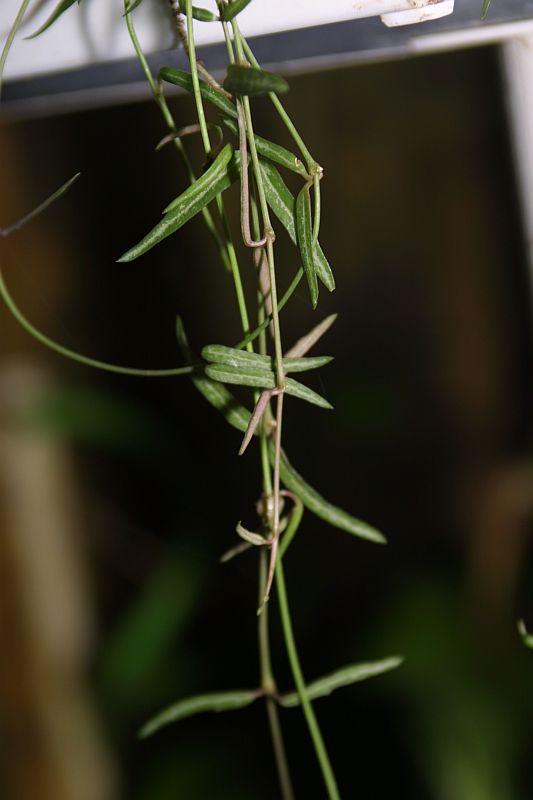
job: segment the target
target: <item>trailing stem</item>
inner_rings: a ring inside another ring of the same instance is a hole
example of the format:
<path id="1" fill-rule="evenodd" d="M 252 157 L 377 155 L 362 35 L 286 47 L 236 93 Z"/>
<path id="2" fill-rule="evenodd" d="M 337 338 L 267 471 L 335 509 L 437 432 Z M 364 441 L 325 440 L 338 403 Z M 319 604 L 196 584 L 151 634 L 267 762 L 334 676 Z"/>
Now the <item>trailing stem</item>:
<path id="1" fill-rule="evenodd" d="M 321 732 L 311 703 L 307 695 L 306 687 L 295 643 L 287 596 L 282 560 L 278 559 L 276 566 L 276 582 L 282 625 L 291 669 L 304 715 L 308 726 L 314 747 L 321 769 L 328 794 L 329 800 L 340 800 L 337 784 Z"/>
<path id="2" fill-rule="evenodd" d="M 283 800 L 293 800 L 293 793 L 277 707 L 272 697 L 272 687 L 275 686 L 270 659 L 268 640 L 268 616 L 263 620 L 259 620 L 259 642 L 262 684 L 266 694 L 266 707 L 278 774 Z M 186 0 L 187 20 L 187 51 L 190 63 L 194 94 L 206 155 L 209 154 L 210 146 L 199 83 L 194 39 L 191 0 Z M 274 514 L 276 520 L 276 494 L 277 496 L 277 529 L 274 525 L 274 531 L 279 530 L 279 456 L 277 466 L 274 470 L 274 486 L 272 490 L 268 454 L 268 446 L 264 425 L 261 425 L 261 461 L 263 472 L 263 485 L 267 498 L 273 490 L 274 496 Z M 237 296 L 245 335 L 249 330 L 244 294 L 238 291 Z M 260 592 L 267 597 L 268 579 L 260 581 Z M 273 305 L 273 312 L 277 321 L 278 335 L 279 333 L 279 320 L 277 307 Z M 229 227 L 226 223 L 224 228 L 227 241 L 229 234 Z M 250 352 L 254 348 L 250 341 L 246 346 Z M 273 257 L 270 273 L 272 287 Z M 239 285 L 241 286 L 239 269 L 237 263 L 236 270 L 239 275 Z M 221 213 L 222 219 L 225 220 L 222 206 Z M 267 238 L 267 246 L 273 244 Z M 236 263 L 235 253 L 232 247 L 233 257 Z M 231 53 L 231 42 L 227 43 Z M 255 158 L 257 163 L 257 152 Z M 277 546 L 277 535 L 275 539 Z"/>

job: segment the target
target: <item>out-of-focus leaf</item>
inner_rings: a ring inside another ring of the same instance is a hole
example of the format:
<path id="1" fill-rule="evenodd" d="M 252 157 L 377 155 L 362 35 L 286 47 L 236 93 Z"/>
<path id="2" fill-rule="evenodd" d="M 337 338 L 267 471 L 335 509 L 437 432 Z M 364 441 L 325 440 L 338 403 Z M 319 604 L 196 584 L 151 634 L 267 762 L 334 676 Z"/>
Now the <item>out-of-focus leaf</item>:
<path id="1" fill-rule="evenodd" d="M 37 37 L 50 28 L 58 18 L 73 5 L 78 1 L 76 0 L 60 0 L 52 13 L 38 30 L 26 38 L 28 39 L 32 39 Z"/>
<path id="2" fill-rule="evenodd" d="M 195 696 L 181 700 L 165 709 L 150 720 L 142 727 L 139 733 L 139 738 L 146 738 L 152 735 L 163 727 L 179 720 L 198 714 L 208 712 L 220 712 L 244 708 L 254 702 L 259 694 L 257 690 L 236 690 L 238 691 L 222 692 Z"/>
<path id="3" fill-rule="evenodd" d="M 197 214 L 238 177 L 238 170 L 229 166 L 234 152 L 231 145 L 227 144 L 221 151 L 211 166 L 207 169 L 205 173 L 192 184 L 165 210 L 165 216 L 140 242 L 125 253 L 118 261 L 122 263 L 134 260 L 148 251 L 164 239 L 176 231 Z"/>
<path id="4" fill-rule="evenodd" d="M 270 93 L 283 94 L 289 91 L 289 86 L 286 80 L 280 76 L 257 68 L 239 64 L 229 64 L 226 77 L 223 83 L 224 88 L 230 93 L 240 95 L 254 96 L 265 95 Z"/>
<path id="5" fill-rule="evenodd" d="M 524 644 L 529 648 L 533 649 L 533 634 L 529 634 L 523 620 L 519 620 L 517 627 L 520 635 Z"/>
<path id="6" fill-rule="evenodd" d="M 160 566 L 125 612 L 104 648 L 99 674 L 103 690 L 128 709 L 144 709 L 146 701 L 145 687 L 161 662 L 166 656 L 173 643 L 178 642 L 186 627 L 191 621 L 204 587 L 204 571 L 199 560 L 167 553 Z"/>
<path id="7" fill-rule="evenodd" d="M 285 453 L 282 450 L 280 464 L 280 474 L 283 484 L 297 495 L 306 507 L 317 516 L 331 525 L 361 538 L 380 544 L 386 544 L 386 539 L 379 531 L 325 500 L 317 491 L 306 482 L 290 463 Z M 274 446 L 270 442 L 269 451 L 271 463 L 274 464 Z"/>
<path id="8" fill-rule="evenodd" d="M 403 658 L 394 656 L 379 661 L 356 664 L 344 667 L 307 685 L 306 692 L 309 700 L 314 700 L 328 695 L 339 688 L 377 676 L 396 668 L 402 663 Z M 283 695 L 279 699 L 280 704 L 286 707 L 297 707 L 300 703 L 299 695 L 295 692 Z"/>
<path id="9" fill-rule="evenodd" d="M 482 13 L 482 19 L 486 19 L 485 18 L 488 12 L 489 8 L 491 4 L 491 0 L 483 0 Z"/>
<path id="10" fill-rule="evenodd" d="M 25 406 L 17 416 L 19 423 L 30 428 L 49 435 L 64 437 L 72 440 L 110 448 L 123 452 L 143 453 L 152 450 L 161 433 L 154 424 L 153 419 L 128 399 L 122 400 L 104 393 L 86 390 L 65 389 L 47 391 L 36 397 L 35 401 Z"/>

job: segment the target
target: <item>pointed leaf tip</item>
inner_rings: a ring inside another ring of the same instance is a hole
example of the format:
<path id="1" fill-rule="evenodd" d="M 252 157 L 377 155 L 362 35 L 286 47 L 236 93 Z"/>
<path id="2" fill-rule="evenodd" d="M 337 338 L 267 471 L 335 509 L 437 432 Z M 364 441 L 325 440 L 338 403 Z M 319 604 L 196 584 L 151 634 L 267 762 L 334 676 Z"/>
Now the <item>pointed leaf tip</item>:
<path id="1" fill-rule="evenodd" d="M 200 713 L 211 712 L 219 712 L 240 709 L 254 702 L 261 693 L 257 690 L 238 690 L 227 692 L 213 693 L 186 698 L 166 708 L 147 722 L 139 731 L 138 738 L 143 739 L 149 737 L 167 725 L 180 720 Z"/>
<path id="2" fill-rule="evenodd" d="M 399 656 L 393 656 L 374 662 L 365 662 L 344 667 L 307 685 L 306 693 L 309 700 L 314 700 L 328 695 L 337 689 L 386 673 L 400 666 L 404 659 Z M 300 704 L 299 695 L 295 692 L 281 696 L 280 702 L 283 707 L 294 707 Z"/>

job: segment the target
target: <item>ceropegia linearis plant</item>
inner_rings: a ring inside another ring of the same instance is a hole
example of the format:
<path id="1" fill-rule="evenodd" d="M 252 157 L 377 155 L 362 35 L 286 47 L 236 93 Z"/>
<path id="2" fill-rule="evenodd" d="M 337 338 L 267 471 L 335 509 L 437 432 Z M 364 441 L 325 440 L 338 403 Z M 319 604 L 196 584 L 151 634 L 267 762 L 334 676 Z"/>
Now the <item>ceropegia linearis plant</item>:
<path id="1" fill-rule="evenodd" d="M 162 240 L 177 233 L 189 220 L 200 214 L 232 280 L 243 335 L 240 343 L 206 343 L 197 355 L 189 346 L 182 317 L 177 317 L 176 334 L 185 365 L 164 370 L 142 370 L 110 364 L 71 351 L 36 330 L 17 307 L 0 273 L 0 293 L 9 310 L 31 335 L 60 354 L 99 369 L 146 377 L 172 377 L 187 375 L 204 398 L 243 434 L 239 454 L 252 449 L 257 451 L 261 481 L 257 494 L 257 528 L 253 532 L 236 523 L 237 544 L 220 558 L 222 562 L 256 548 L 259 565 L 258 603 L 259 685 L 253 689 L 211 693 L 182 699 L 155 715 L 139 732 L 145 738 L 171 723 L 201 712 L 233 710 L 260 701 L 265 702 L 282 798 L 286 800 L 295 797 L 281 727 L 280 709 L 301 706 L 330 800 L 341 797 L 312 702 L 337 689 L 395 668 L 402 660 L 397 657 L 342 667 L 329 675 L 306 685 L 294 638 L 282 561 L 301 524 L 305 508 L 332 526 L 373 543 L 385 543 L 382 533 L 325 500 L 293 467 L 282 447 L 285 410 L 292 402 L 306 401 L 324 410 L 332 409 L 329 402 L 292 375 L 327 366 L 330 356 L 309 355 L 335 321 L 335 314 L 317 322 L 294 344 L 287 346 L 282 337 L 281 313 L 304 276 L 309 292 L 310 311 L 318 306 L 321 284 L 329 291 L 336 289 L 333 273 L 319 242 L 321 208 L 320 185 L 324 171 L 311 153 L 279 98 L 290 88 L 282 77 L 262 70 L 239 27 L 239 13 L 251 0 L 217 0 L 212 10 L 192 7 L 191 0 L 170 0 L 170 10 L 189 62 L 190 73 L 167 66 L 154 77 L 135 32 L 133 13 L 143 0 L 125 0 L 124 19 L 135 51 L 168 131 L 158 146 L 172 144 L 186 168 L 190 184 L 164 208 L 161 220 L 117 260 L 123 263 L 138 259 Z M 227 73 L 221 86 L 196 58 L 195 24 L 221 24 L 228 53 Z M 296 690 L 281 694 L 275 680 L 269 645 L 269 597 L 276 588 L 284 640 Z M 261 137 L 254 127 L 253 96 L 268 96 L 288 132 L 296 152 Z M 283 228 L 297 248 L 301 264 L 280 297 L 280 270 L 275 259 L 276 235 L 284 235 Z M 174 84 L 193 95 L 198 119 L 178 127 L 165 97 L 165 85 Z M 249 257 L 240 263 L 224 205 L 224 193 L 233 183 L 240 183 L 240 232 Z M 77 174 L 22 220 L 0 231 L 4 237 L 22 227 L 70 188 Z M 203 162 L 193 168 L 186 151 L 185 136 L 199 134 L 205 154 Z M 23 0 L 0 59 L 0 81 L 7 53 L 32 1 Z M 76 0 L 60 0 L 48 20 L 29 39 L 43 34 Z M 252 270 L 257 278 L 254 296 L 246 297 L 241 279 L 241 269 Z M 227 387 L 234 385 L 251 389 L 249 408 L 238 403 Z M 292 171 L 302 182 L 295 198 L 283 179 L 282 170 Z M 204 108 L 210 104 L 218 116 L 217 124 L 207 122 Z"/>

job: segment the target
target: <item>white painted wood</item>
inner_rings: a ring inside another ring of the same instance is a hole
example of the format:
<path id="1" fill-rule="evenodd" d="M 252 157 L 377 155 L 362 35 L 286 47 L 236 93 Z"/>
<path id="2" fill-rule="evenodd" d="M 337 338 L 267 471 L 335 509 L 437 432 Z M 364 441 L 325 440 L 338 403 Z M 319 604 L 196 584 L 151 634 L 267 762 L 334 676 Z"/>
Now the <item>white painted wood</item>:
<path id="1" fill-rule="evenodd" d="M 132 48 L 122 19 L 123 7 L 122 0 L 85 0 L 80 6 L 74 4 L 53 27 L 36 40 L 26 41 L 21 34 L 13 45 L 6 68 L 6 80 L 70 69 L 132 56 Z M 403 12 L 411 15 L 407 21 L 413 23 L 451 12 L 454 0 L 372 0 L 253 0 L 241 14 L 242 26 L 247 35 L 252 36 L 319 25 L 358 18 L 388 15 L 384 21 L 390 24 L 390 13 Z M 137 31 L 147 54 L 174 46 L 174 36 L 164 0 L 145 0 L 134 13 Z M 16 14 L 20 0 L 0 0 L 0 35 L 3 42 Z M 29 18 L 22 33 L 28 35 L 41 25 L 55 7 L 57 0 L 48 0 L 38 6 L 37 12 Z M 220 26 L 216 24 L 197 23 L 194 36 L 199 44 L 207 44 L 222 40 Z M 214 9 L 214 2 L 207 0 L 195 0 L 196 5 Z"/>

